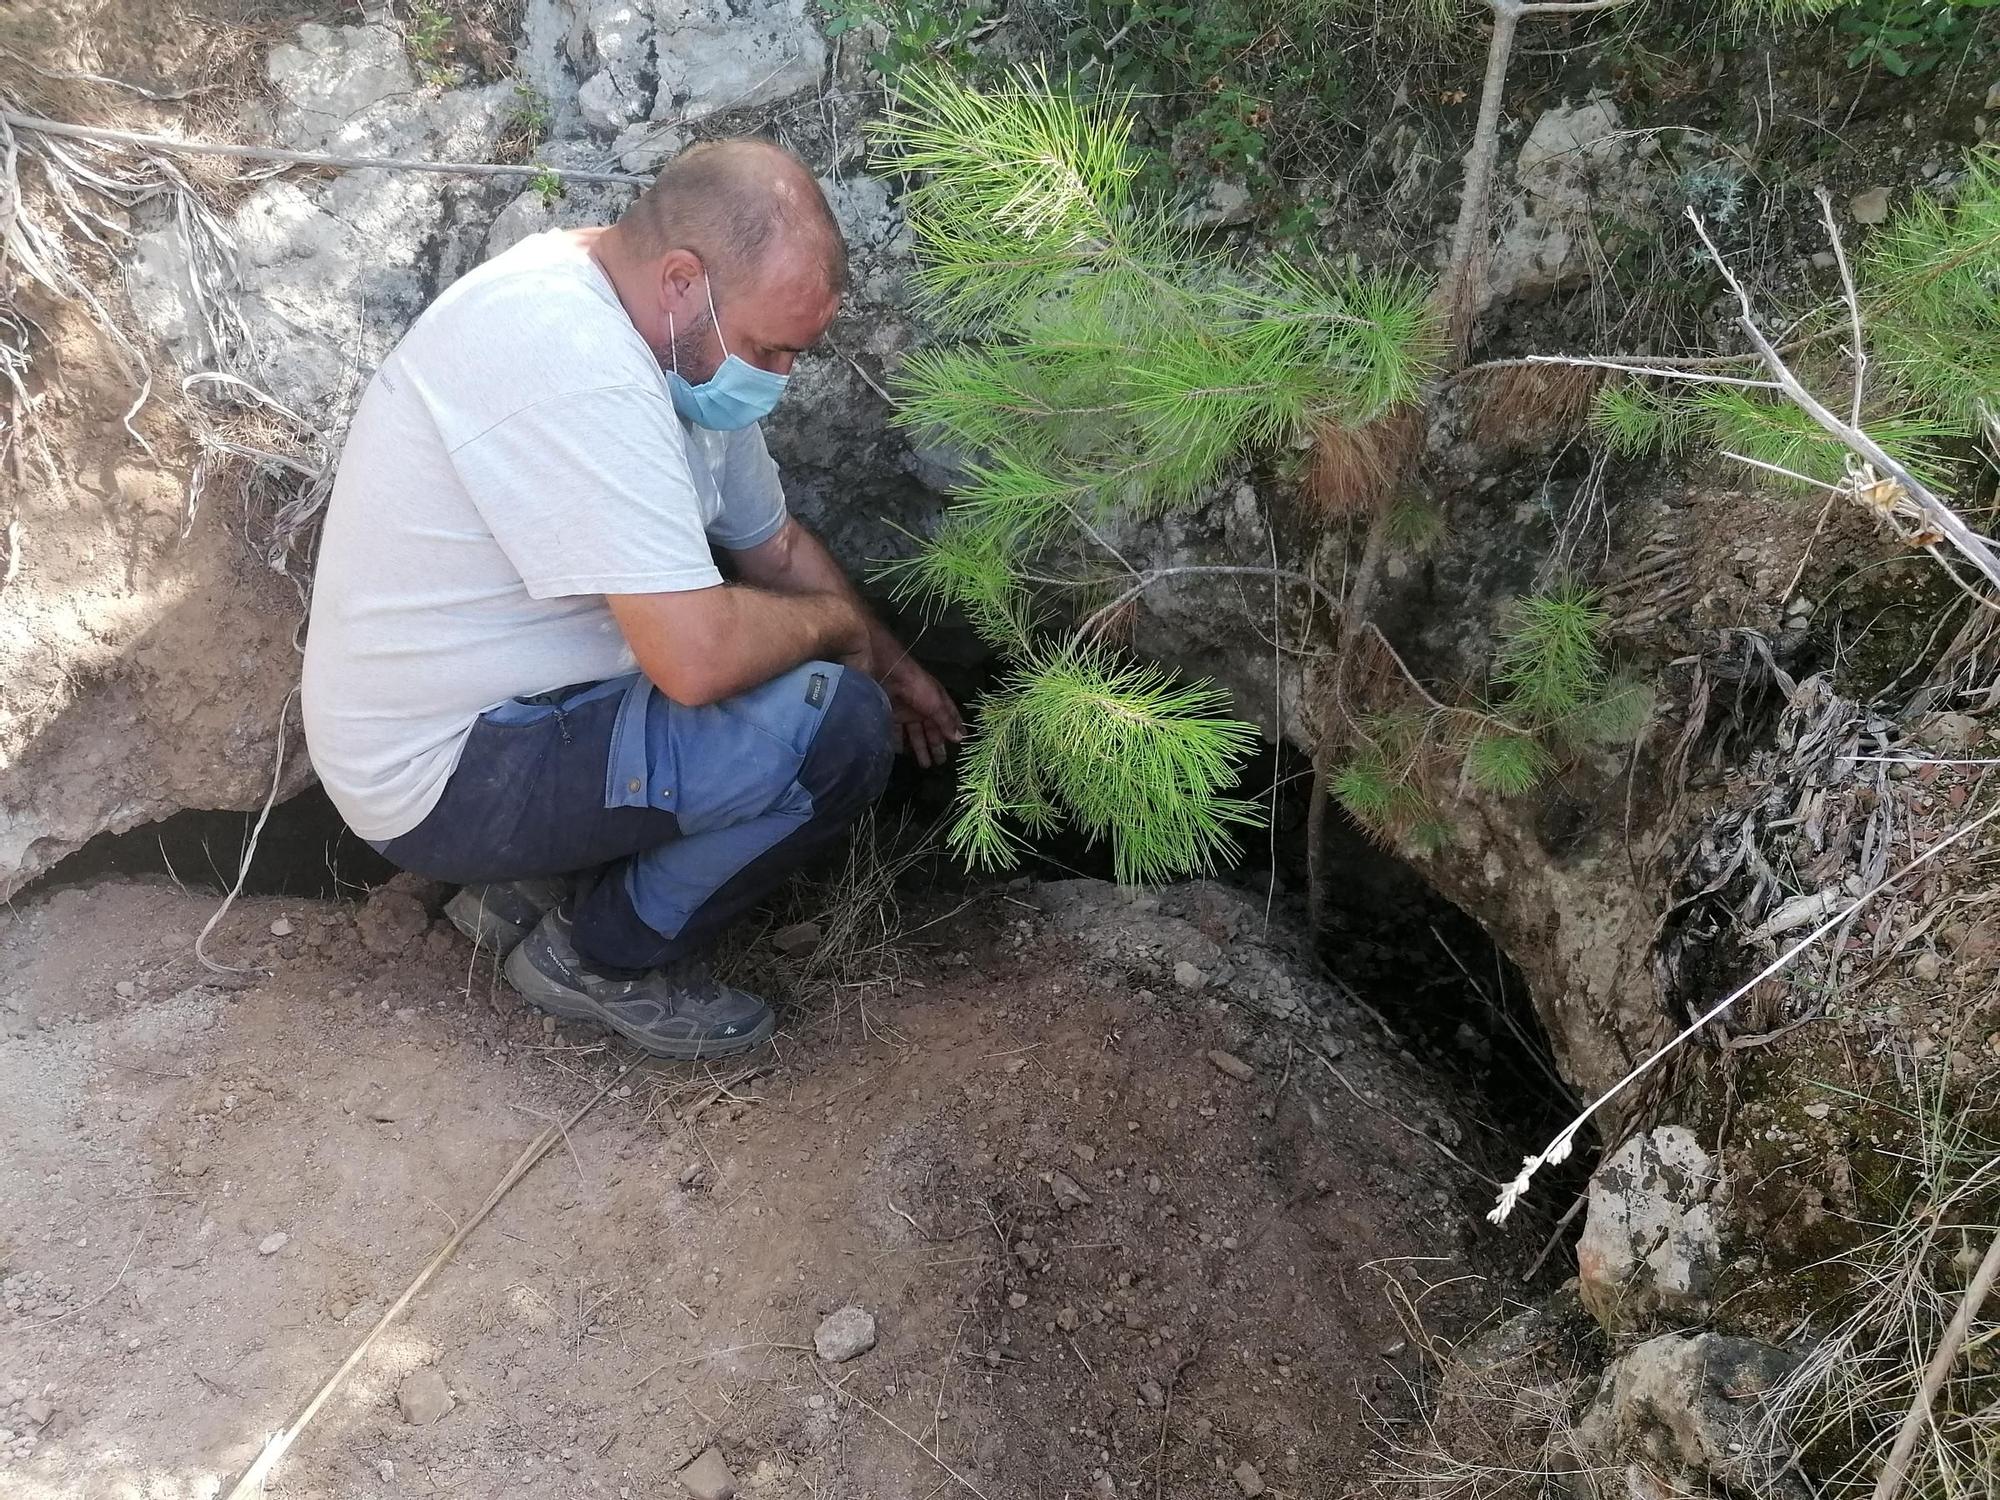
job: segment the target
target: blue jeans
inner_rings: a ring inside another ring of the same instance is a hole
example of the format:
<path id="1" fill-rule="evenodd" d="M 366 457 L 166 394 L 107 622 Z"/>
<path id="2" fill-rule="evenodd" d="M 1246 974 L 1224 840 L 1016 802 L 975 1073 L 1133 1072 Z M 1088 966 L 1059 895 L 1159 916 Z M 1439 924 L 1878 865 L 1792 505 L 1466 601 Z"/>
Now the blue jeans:
<path id="1" fill-rule="evenodd" d="M 478 719 L 439 802 L 418 828 L 375 847 L 394 864 L 415 874 L 460 884 L 572 874 L 580 876 L 573 939 L 580 956 L 601 965 L 640 970 L 697 952 L 792 872 L 829 850 L 852 821 L 882 793 L 893 757 L 892 720 L 885 694 L 872 679 L 826 662 L 811 662 L 736 697 L 703 708 L 675 704 L 639 674 L 509 701 Z"/>

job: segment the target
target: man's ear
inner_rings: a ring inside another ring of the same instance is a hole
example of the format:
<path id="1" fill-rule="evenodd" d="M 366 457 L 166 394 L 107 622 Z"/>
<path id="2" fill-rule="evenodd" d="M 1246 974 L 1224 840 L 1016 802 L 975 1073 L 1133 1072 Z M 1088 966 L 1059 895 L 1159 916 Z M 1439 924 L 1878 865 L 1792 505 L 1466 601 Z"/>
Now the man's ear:
<path id="1" fill-rule="evenodd" d="M 698 301 L 693 290 L 705 273 L 701 260 L 693 252 L 683 249 L 675 249 L 663 256 L 658 266 L 659 288 L 662 307 L 685 325 L 696 310 Z"/>

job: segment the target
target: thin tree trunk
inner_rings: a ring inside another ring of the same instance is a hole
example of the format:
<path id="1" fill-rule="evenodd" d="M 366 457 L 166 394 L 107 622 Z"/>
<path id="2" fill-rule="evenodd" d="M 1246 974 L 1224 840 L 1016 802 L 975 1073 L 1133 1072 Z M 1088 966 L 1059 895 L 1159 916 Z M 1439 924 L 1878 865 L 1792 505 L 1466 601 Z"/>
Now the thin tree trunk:
<path id="1" fill-rule="evenodd" d="M 1499 123 L 1517 26 L 1523 8 L 1514 0 L 1492 0 L 1493 26 L 1474 137 L 1466 154 L 1459 211 L 1439 291 L 1439 307 L 1446 319 L 1454 365 L 1466 358 L 1472 321 L 1483 288 L 1489 220 L 1490 189 L 1499 150 Z"/>

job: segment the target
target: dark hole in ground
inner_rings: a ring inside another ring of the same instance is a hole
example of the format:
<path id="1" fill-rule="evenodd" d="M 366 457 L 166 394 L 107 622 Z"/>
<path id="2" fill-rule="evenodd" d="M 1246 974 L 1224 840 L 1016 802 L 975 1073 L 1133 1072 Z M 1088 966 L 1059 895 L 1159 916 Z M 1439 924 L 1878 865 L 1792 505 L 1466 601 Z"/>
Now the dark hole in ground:
<path id="1" fill-rule="evenodd" d="M 1450 1146 L 1471 1163 L 1500 1178 L 1568 1121 L 1574 1110 L 1522 978 L 1480 925 L 1336 811 L 1326 860 L 1332 901 L 1318 948 L 1327 969 L 1373 1011 L 1413 1058 L 1453 1079 L 1463 1100 L 1468 1139 Z M 113 877 L 163 877 L 220 894 L 232 884 L 258 813 L 190 810 L 125 833 L 99 835 L 24 892 L 25 896 Z M 395 869 L 347 829 L 323 791 L 317 785 L 271 809 L 244 885 L 246 893 L 354 901 L 390 877 Z M 1306 756 L 1267 748 L 1250 762 L 1238 793 L 1273 811 L 1270 828 L 1245 830 L 1237 860 L 1217 877 L 1270 900 L 1276 914 L 1295 918 L 1306 892 L 1305 825 L 1311 777 Z M 952 803 L 952 775 L 899 761 L 877 822 L 900 838 L 938 842 Z M 1047 879 L 1112 876 L 1110 852 L 1072 834 L 1044 841 L 1021 872 Z M 904 878 L 929 891 L 964 889 L 984 883 L 935 847 Z M 1587 1176 L 1589 1152 L 1580 1152 L 1541 1202 L 1566 1203 Z"/>
<path id="2" fill-rule="evenodd" d="M 112 877 L 164 876 L 190 888 L 225 892 L 235 881 L 245 848 L 258 819 L 258 812 L 188 810 L 126 832 L 100 834 L 54 867 L 15 899 Z M 317 784 L 273 807 L 260 835 L 245 885 L 246 894 L 354 900 L 395 873 L 395 868 L 347 828 L 323 790 Z"/>

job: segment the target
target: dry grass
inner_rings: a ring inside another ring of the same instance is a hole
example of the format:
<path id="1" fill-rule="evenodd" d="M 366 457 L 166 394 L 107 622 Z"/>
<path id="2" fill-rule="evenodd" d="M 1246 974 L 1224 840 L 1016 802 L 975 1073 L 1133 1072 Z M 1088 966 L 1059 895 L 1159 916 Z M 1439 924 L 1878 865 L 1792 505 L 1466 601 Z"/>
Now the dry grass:
<path id="1" fill-rule="evenodd" d="M 1911 1408 L 1982 1252 L 2000 1230 L 2000 1142 L 1981 1130 L 1949 1085 L 1949 1068 L 1936 1068 L 1903 1102 L 1851 1101 L 1907 1121 L 1911 1145 L 1889 1157 L 1906 1192 L 1899 1211 L 1870 1226 L 1862 1243 L 1814 1270 L 1852 1289 L 1832 1306 L 1839 1318 L 1770 1399 L 1771 1430 L 1794 1434 L 1801 1467 L 1814 1476 L 1824 1500 L 1871 1495 L 1898 1428 Z M 1988 1304 L 1975 1318 L 1935 1400 L 1906 1476 L 1907 1494 L 1931 1500 L 1991 1500 L 2000 1493 L 2000 1309 Z"/>
<path id="2" fill-rule="evenodd" d="M 1427 1328 L 1422 1305 L 1432 1288 L 1411 1289 L 1405 1274 L 1385 1277 L 1387 1292 L 1410 1342 L 1424 1356 L 1425 1388 L 1410 1391 L 1421 1416 L 1406 1422 L 1375 1421 L 1381 1444 L 1379 1466 L 1370 1477 L 1372 1492 L 1389 1500 L 1543 1500 L 1555 1494 L 1574 1500 L 1609 1500 L 1626 1494 L 1624 1475 L 1607 1472 L 1581 1457 L 1575 1428 L 1594 1391 L 1597 1352 L 1586 1344 L 1588 1321 L 1577 1308 L 1570 1317 L 1531 1313 L 1511 1322 L 1490 1324 L 1452 1345 Z"/>

